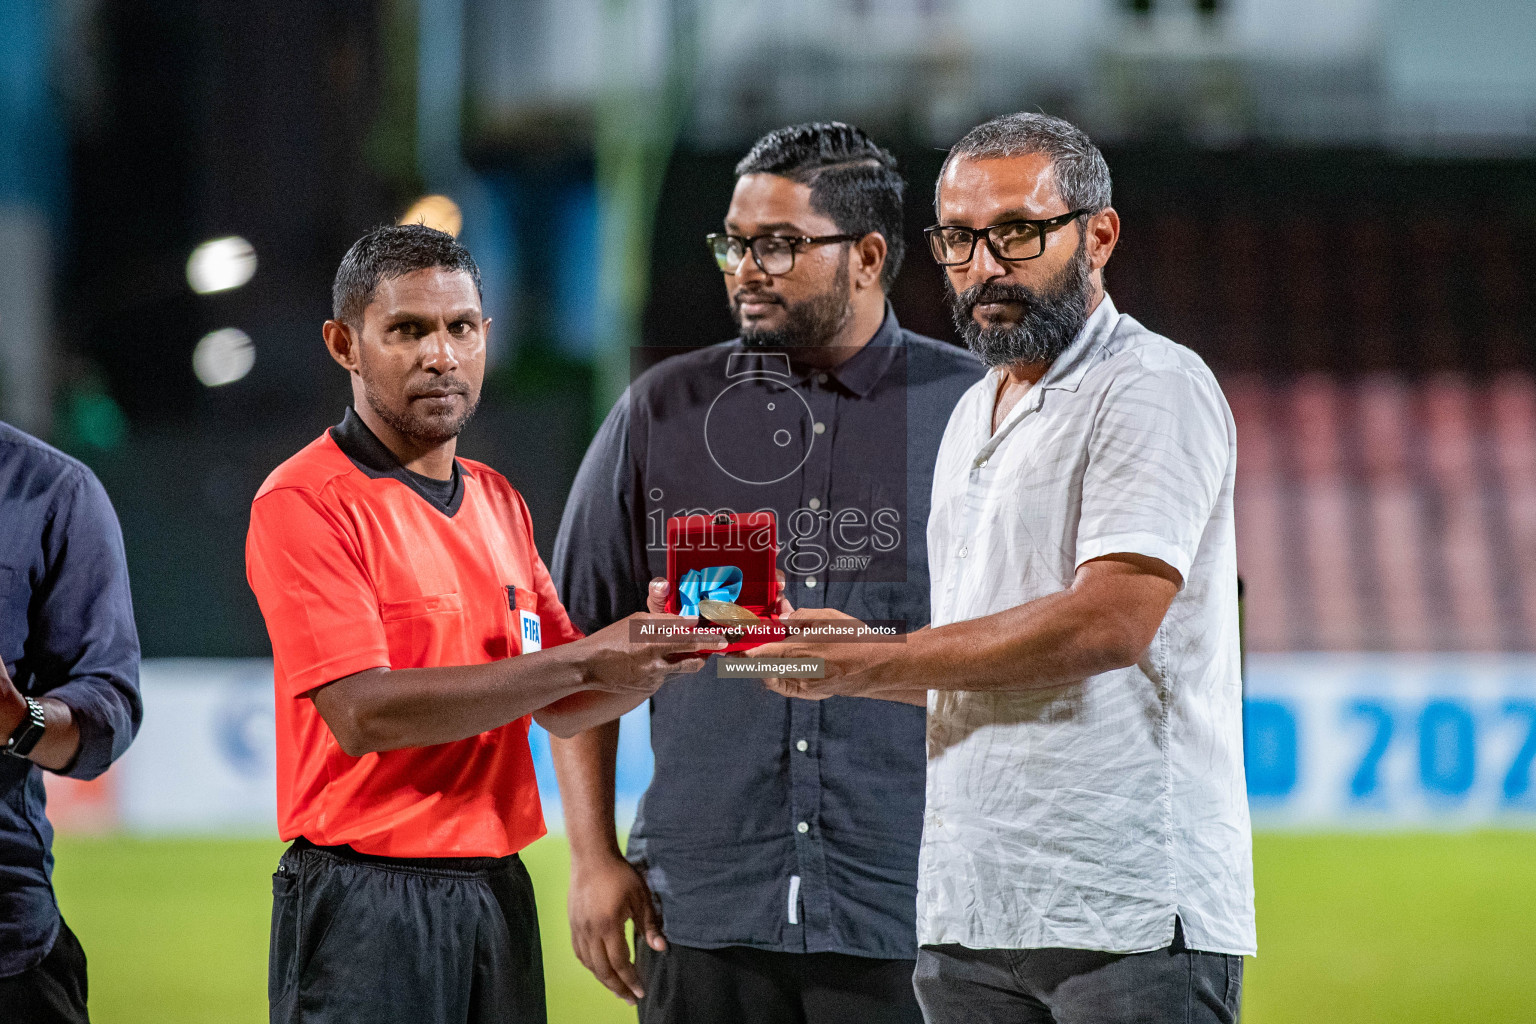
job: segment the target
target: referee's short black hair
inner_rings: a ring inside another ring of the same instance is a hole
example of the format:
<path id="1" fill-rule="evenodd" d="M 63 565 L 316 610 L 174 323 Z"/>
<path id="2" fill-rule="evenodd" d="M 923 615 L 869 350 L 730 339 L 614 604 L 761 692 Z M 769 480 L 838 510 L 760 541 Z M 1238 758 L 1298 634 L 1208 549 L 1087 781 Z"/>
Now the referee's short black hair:
<path id="1" fill-rule="evenodd" d="M 364 312 L 382 281 L 420 270 L 437 268 L 468 273 L 483 300 L 480 271 L 470 252 L 451 235 L 421 224 L 384 225 L 374 229 L 354 243 L 341 260 L 333 285 L 333 319 L 360 328 Z"/>
<path id="2" fill-rule="evenodd" d="M 809 186 L 811 208 L 835 222 L 839 233 L 863 235 L 878 231 L 886 241 L 887 253 L 881 276 L 882 287 L 888 291 L 900 268 L 904 256 L 903 213 L 904 182 L 894 156 L 857 127 L 839 122 L 816 122 L 780 128 L 761 138 L 735 168 L 736 177 L 756 173 L 774 174 Z"/>

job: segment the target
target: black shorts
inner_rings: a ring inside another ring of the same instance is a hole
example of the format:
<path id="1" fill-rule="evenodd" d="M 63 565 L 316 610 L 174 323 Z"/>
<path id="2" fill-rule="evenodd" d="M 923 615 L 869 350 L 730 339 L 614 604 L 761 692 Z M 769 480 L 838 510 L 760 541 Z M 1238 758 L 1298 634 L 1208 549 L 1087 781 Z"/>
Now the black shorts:
<path id="1" fill-rule="evenodd" d="M 30 1024 L 88 1024 L 86 958 L 82 947 L 69 927 L 61 920 L 58 934 L 50 951 L 39 964 L 17 975 L 0 978 L 0 1020 L 23 1022 Z"/>
<path id="2" fill-rule="evenodd" d="M 715 949 L 688 947 L 669 942 L 666 953 L 655 953 L 642 941 L 637 946 L 637 964 L 647 995 L 639 1004 L 640 1024 L 923 1024 L 912 983 L 914 960 L 877 959 L 837 953 L 788 953 L 738 946 Z"/>
<path id="3" fill-rule="evenodd" d="M 547 1019 L 539 933 L 532 884 L 519 858 L 398 859 L 362 855 L 346 847 L 318 847 L 300 838 L 285 852 L 273 880 L 274 899 L 269 962 L 269 1005 L 272 1024 L 329 1024 L 335 1022 L 454 1024 L 493 1022 L 544 1024 Z"/>

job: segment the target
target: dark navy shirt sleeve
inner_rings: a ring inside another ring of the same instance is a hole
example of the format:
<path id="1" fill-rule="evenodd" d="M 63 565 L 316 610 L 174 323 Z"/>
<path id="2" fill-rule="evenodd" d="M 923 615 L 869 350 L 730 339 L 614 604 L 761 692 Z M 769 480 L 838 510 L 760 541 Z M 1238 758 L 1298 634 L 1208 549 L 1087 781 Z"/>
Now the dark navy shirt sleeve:
<path id="1" fill-rule="evenodd" d="M 116 517 L 101 485 L 83 464 L 0 422 L 0 656 L 19 691 L 31 697 L 49 696 L 69 706 L 79 726 L 82 745 L 65 773 L 85 780 L 101 774 L 133 739 L 142 716 L 138 674 L 139 655 L 122 540 Z M 57 936 L 60 919 L 51 886 L 51 828 L 47 818 L 43 769 L 28 760 L 0 755 L 0 979 L 30 969 L 44 958 Z"/>
<path id="2" fill-rule="evenodd" d="M 645 607 L 649 581 L 641 538 L 637 535 L 635 489 L 637 477 L 631 455 L 629 390 L 612 407 L 585 455 L 572 486 L 556 540 L 550 570 L 558 592 L 572 622 L 587 635 Z"/>
<path id="3" fill-rule="evenodd" d="M 42 531 L 43 575 L 34 589 L 27 654 L 33 679 L 32 695 L 44 694 L 69 706 L 80 731 L 80 746 L 74 761 L 63 774 L 84 780 L 98 777 L 128 748 L 143 720 L 138 674 L 140 651 L 132 609 L 125 554 L 119 524 L 104 489 L 94 475 L 81 468 L 61 490 L 51 518 Z"/>

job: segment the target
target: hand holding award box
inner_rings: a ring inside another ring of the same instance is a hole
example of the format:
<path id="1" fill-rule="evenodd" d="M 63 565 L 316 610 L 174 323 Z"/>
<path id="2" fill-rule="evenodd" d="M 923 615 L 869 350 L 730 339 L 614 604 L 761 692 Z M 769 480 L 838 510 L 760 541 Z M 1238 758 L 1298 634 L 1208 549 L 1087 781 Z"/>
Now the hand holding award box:
<path id="1" fill-rule="evenodd" d="M 667 613 L 701 617 L 701 625 L 712 624 L 725 627 L 732 642 L 722 653 L 742 651 L 785 638 L 786 634 L 778 619 L 779 589 L 776 567 L 777 549 L 775 516 L 770 510 L 737 514 L 723 511 L 711 514 L 671 517 L 667 524 Z M 760 619 L 754 624 L 728 606 L 741 608 Z"/>

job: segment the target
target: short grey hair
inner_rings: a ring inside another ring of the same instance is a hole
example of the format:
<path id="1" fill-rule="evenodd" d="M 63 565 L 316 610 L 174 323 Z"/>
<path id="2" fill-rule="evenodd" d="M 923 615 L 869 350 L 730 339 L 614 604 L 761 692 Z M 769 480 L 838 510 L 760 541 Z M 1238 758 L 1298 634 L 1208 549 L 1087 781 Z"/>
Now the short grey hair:
<path id="1" fill-rule="evenodd" d="M 959 157 L 995 158 L 1042 154 L 1050 158 L 1056 187 L 1069 209 L 1084 209 L 1096 214 L 1111 205 L 1111 180 L 1108 166 L 1099 150 L 1081 129 L 1067 121 L 1039 113 L 1020 112 L 1000 116 L 973 128 L 950 149 L 935 185 L 935 209 L 938 205 L 940 184 L 951 163 Z"/>

